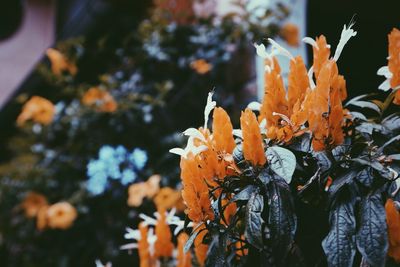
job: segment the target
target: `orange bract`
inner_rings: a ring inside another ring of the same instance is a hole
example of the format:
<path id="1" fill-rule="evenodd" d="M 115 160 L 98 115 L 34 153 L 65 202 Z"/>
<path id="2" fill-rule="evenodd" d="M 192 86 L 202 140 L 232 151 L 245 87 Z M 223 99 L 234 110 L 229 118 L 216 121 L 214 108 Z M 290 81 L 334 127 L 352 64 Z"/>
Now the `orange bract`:
<path id="1" fill-rule="evenodd" d="M 391 80 L 390 82 L 391 88 L 395 88 L 399 86 L 400 84 L 400 30 L 394 28 L 388 36 L 389 44 L 389 51 L 388 66 L 389 70 L 392 74 Z"/>
<path id="2" fill-rule="evenodd" d="M 190 67 L 194 70 L 199 74 L 205 74 L 209 72 L 210 72 L 213 67 L 212 64 L 207 62 L 207 61 L 203 59 L 199 59 L 192 62 L 191 61 Z"/>
<path id="3" fill-rule="evenodd" d="M 386 215 L 386 219 L 388 227 L 388 231 L 389 245 L 388 255 L 393 258 L 396 262 L 400 263 L 400 214 L 395 205 L 393 200 L 392 199 L 388 199 L 385 205 Z"/>
<path id="4" fill-rule="evenodd" d="M 53 120 L 55 113 L 55 108 L 53 104 L 48 100 L 42 97 L 38 96 L 34 96 L 25 103 L 20 114 L 17 119 L 17 124 L 22 127 L 26 121 L 31 120 L 37 123 L 41 124 L 46 125 L 50 124 Z"/>
<path id="5" fill-rule="evenodd" d="M 233 130 L 233 127 L 229 116 L 223 108 L 218 107 L 214 109 L 213 116 L 213 123 L 212 127 L 213 131 L 213 142 L 215 149 L 219 152 L 228 153 L 232 153 L 235 146 L 235 142 L 232 134 Z"/>
<path id="6" fill-rule="evenodd" d="M 199 227 L 198 231 L 201 231 L 197 236 L 195 239 L 194 244 L 194 249 L 196 257 L 197 260 L 200 266 L 204 266 L 207 255 L 208 249 L 208 245 L 203 243 L 203 240 L 205 236 L 208 232 L 205 228 L 204 224 L 200 227 Z"/>
<path id="7" fill-rule="evenodd" d="M 188 159 L 182 158 L 181 161 L 181 176 L 183 185 L 182 196 L 187 207 L 185 211 L 193 222 L 199 222 L 214 218 L 214 214 L 211 207 L 211 202 L 209 198 L 209 194 L 208 187 L 204 180 L 201 177 L 201 170 L 199 166 L 198 162 L 192 154 Z"/>
<path id="8" fill-rule="evenodd" d="M 329 59 L 330 55 L 330 49 L 327 43 L 326 39 L 324 35 L 320 35 L 322 36 L 316 38 L 316 41 L 317 47 L 313 46 L 313 69 L 315 74 L 315 78 L 318 78 L 320 71 L 324 65 Z"/>
<path id="9" fill-rule="evenodd" d="M 166 213 L 164 209 L 160 209 L 158 212 L 160 217 L 158 219 L 155 228 L 155 233 L 157 238 L 155 244 L 154 243 L 155 253 L 155 257 L 159 258 L 160 257 L 171 257 L 173 252 L 174 246 L 174 245 L 171 240 L 172 236 L 170 228 L 166 220 Z"/>
<path id="10" fill-rule="evenodd" d="M 147 239 L 148 231 L 148 227 L 146 226 L 142 223 L 139 224 L 140 238 L 138 242 L 138 252 L 140 260 L 140 267 L 151 267 L 152 265 L 152 257 L 151 257 L 149 244 Z"/>
<path id="11" fill-rule="evenodd" d="M 24 200 L 21 205 L 25 212 L 26 217 L 31 218 L 36 217 L 39 211 L 43 206 L 47 206 L 48 204 L 46 197 L 41 194 L 33 192 L 29 192 L 26 196 Z"/>
<path id="12" fill-rule="evenodd" d="M 259 165 L 264 165 L 266 162 L 266 158 L 264 152 L 264 148 L 263 141 L 257 119 L 254 113 L 250 109 L 246 109 L 241 115 L 240 120 L 243 138 L 243 150 L 244 158 L 252 163 L 254 166 Z"/>
<path id="13" fill-rule="evenodd" d="M 53 74 L 58 75 L 60 75 L 65 71 L 69 72 L 71 75 L 75 75 L 78 71 L 76 65 L 71 63 L 62 53 L 55 49 L 51 48 L 50 48 L 46 50 L 46 54 L 48 57 L 51 63 L 51 67 Z"/>
<path id="14" fill-rule="evenodd" d="M 177 267 L 190 267 L 192 266 L 191 261 L 191 252 L 189 251 L 186 253 L 184 253 L 184 247 L 189 238 L 187 234 L 183 232 L 178 236 L 178 251 L 177 260 L 178 262 Z"/>
<path id="15" fill-rule="evenodd" d="M 67 202 L 60 202 L 50 206 L 47 210 L 47 219 L 48 225 L 50 228 L 57 229 L 67 229 L 72 226 L 73 223 L 77 217 L 77 212 L 74 206 Z"/>

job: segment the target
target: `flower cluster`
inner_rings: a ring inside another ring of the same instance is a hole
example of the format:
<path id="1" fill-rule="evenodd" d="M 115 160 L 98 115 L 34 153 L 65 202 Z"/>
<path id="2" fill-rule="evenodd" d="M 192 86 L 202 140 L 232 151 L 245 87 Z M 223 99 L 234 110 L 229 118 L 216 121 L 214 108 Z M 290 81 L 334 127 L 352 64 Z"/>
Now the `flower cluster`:
<path id="1" fill-rule="evenodd" d="M 47 228 L 56 229 L 69 229 L 77 217 L 77 211 L 70 203 L 66 202 L 60 202 L 50 205 L 48 203 L 46 197 L 38 193 L 31 192 L 26 195 L 24 200 L 21 205 L 21 206 L 25 212 L 25 215 L 29 218 L 36 218 L 36 226 L 38 230 L 43 230 Z"/>
<path id="2" fill-rule="evenodd" d="M 102 194 L 106 189 L 109 179 L 118 180 L 124 185 L 127 185 L 134 182 L 137 178 L 140 171 L 142 171 L 147 161 L 147 154 L 143 149 L 136 148 L 130 152 L 123 146 L 112 147 L 110 146 L 102 146 L 99 151 L 99 158 L 90 161 L 87 166 L 87 174 L 89 178 L 87 185 L 88 191 L 95 195 Z"/>
<path id="3" fill-rule="evenodd" d="M 308 37 L 303 40 L 313 46 L 314 58 L 312 67 L 308 70 L 300 57 L 295 57 L 270 38 L 271 50 L 267 51 L 263 45 L 256 45 L 257 53 L 265 59 L 265 91 L 262 103 L 253 103 L 240 115 L 240 129 L 234 129 L 227 113 L 212 100 L 212 93 L 209 94 L 204 113 L 204 125 L 198 129 L 190 128 L 182 133 L 189 138 L 185 148 L 174 148 L 169 151 L 180 156 L 182 195 L 186 207 L 185 214 L 195 226 L 186 246 L 204 246 L 203 254 L 196 251 L 196 259 L 203 258 L 208 266 L 236 266 L 244 263 L 267 262 L 272 266 L 292 266 L 293 262 L 302 260 L 301 252 L 298 248 L 296 233 L 303 234 L 297 222 L 297 211 L 293 202 L 298 201 L 305 207 L 329 207 L 329 233 L 323 240 L 319 239 L 329 266 L 352 266 L 356 250 L 362 255 L 363 261 L 372 266 L 384 266 L 387 255 L 399 262 L 399 219 L 398 194 L 400 186 L 398 182 L 400 167 L 398 163 L 399 117 L 394 114 L 385 117 L 369 119 L 359 112 L 349 112 L 343 103 L 347 98 L 346 80 L 339 73 L 337 62 L 346 43 L 358 33 L 345 25 L 335 52 L 331 55 L 330 46 L 323 35 L 313 39 Z M 396 89 L 396 66 L 400 50 L 394 51 L 399 42 L 395 41 L 396 29 L 389 35 L 389 66 L 384 71 L 386 77 L 391 79 L 391 88 Z M 347 101 L 347 106 L 368 107 L 384 117 L 388 101 L 364 101 L 363 96 Z M 278 54 L 286 56 L 291 62 L 286 90 L 280 67 L 276 58 Z M 209 115 L 213 112 L 212 129 L 208 128 Z M 395 90 L 387 99 L 396 101 Z M 246 255 L 250 252 L 255 256 L 250 259 Z"/>
<path id="4" fill-rule="evenodd" d="M 17 119 L 17 124 L 22 127 L 27 121 L 31 120 L 36 123 L 46 125 L 50 124 L 53 120 L 55 113 L 55 106 L 48 100 L 42 97 L 38 96 L 34 96 L 28 100 L 24 105 L 20 114 Z"/>

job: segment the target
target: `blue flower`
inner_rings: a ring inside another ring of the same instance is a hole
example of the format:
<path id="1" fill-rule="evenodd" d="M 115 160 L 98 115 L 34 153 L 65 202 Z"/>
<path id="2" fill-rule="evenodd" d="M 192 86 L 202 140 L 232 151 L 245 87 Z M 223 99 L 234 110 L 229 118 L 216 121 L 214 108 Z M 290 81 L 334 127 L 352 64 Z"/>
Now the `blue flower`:
<path id="1" fill-rule="evenodd" d="M 126 169 L 122 172 L 122 176 L 121 183 L 124 185 L 126 185 L 131 183 L 135 181 L 137 177 L 137 174 L 133 171 L 130 169 Z"/>
<path id="2" fill-rule="evenodd" d="M 142 170 L 144 167 L 148 159 L 146 151 L 142 150 L 143 149 L 135 148 L 129 157 L 129 161 L 134 165 L 137 170 Z"/>
<path id="3" fill-rule="evenodd" d="M 121 145 L 114 148 L 110 146 L 106 145 L 99 149 L 99 158 L 90 160 L 87 166 L 87 172 L 88 180 L 86 186 L 88 191 L 95 195 L 101 194 L 107 189 L 108 179 L 120 180 L 122 185 L 127 185 L 135 181 L 138 175 L 137 172 L 143 169 L 148 159 L 146 151 L 136 148 L 131 152 L 127 151 L 127 149 Z"/>

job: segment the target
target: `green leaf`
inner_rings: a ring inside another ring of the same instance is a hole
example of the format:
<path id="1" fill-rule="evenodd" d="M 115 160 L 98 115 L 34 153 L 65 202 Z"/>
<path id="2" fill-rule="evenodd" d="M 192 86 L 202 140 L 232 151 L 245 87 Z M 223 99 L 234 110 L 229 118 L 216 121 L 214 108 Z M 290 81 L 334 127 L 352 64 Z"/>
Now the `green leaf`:
<path id="1" fill-rule="evenodd" d="M 382 197 L 380 193 L 376 193 L 368 196 L 361 201 L 360 212 L 359 230 L 358 230 L 356 238 L 357 247 L 366 262 L 371 266 L 385 266 L 386 255 L 388 250 L 388 243 L 386 219 L 385 209 L 383 203 Z"/>
<path id="2" fill-rule="evenodd" d="M 382 121 L 382 125 L 390 131 L 396 131 L 400 130 L 400 117 L 399 113 L 395 113 L 388 116 L 384 119 Z"/>
<path id="3" fill-rule="evenodd" d="M 359 112 L 353 112 L 355 111 L 351 112 L 350 113 L 353 118 L 359 119 L 363 121 L 367 121 L 368 120 L 366 116 L 363 114 Z"/>
<path id="4" fill-rule="evenodd" d="M 289 187 L 282 178 L 272 180 L 267 189 L 269 213 L 268 220 L 268 225 L 271 232 L 271 236 L 274 252 L 280 260 L 287 258 L 287 253 L 294 238 L 297 226 L 297 218 L 296 218 L 294 205 Z"/>
<path id="5" fill-rule="evenodd" d="M 232 202 L 242 200 L 248 200 L 251 196 L 252 193 L 257 191 L 257 187 L 253 185 L 248 185 L 241 191 L 237 194 L 233 196 L 232 201 Z"/>
<path id="6" fill-rule="evenodd" d="M 341 201 L 335 203 L 331 209 L 329 216 L 330 226 L 330 231 L 322 242 L 322 247 L 327 257 L 328 267 L 352 267 L 354 258 L 356 252 L 355 235 L 356 224 L 354 214 L 354 202 L 349 202 Z"/>
<path id="7" fill-rule="evenodd" d="M 321 152 L 314 152 L 314 156 L 317 160 L 318 167 L 320 168 L 322 172 L 324 172 L 330 169 L 332 165 L 332 163 L 331 159 L 330 159 L 325 151 Z"/>
<path id="8" fill-rule="evenodd" d="M 246 224 L 245 229 L 245 236 L 247 240 L 251 245 L 260 250 L 263 248 L 262 230 L 262 226 L 264 222 L 261 216 L 264 206 L 264 201 L 263 196 L 256 192 L 253 192 L 246 206 L 245 221 Z"/>
<path id="9" fill-rule="evenodd" d="M 185 242 L 184 249 L 184 253 L 187 253 L 190 249 L 199 233 L 205 229 L 203 229 L 199 231 L 197 230 L 204 224 L 202 223 L 201 223 L 194 229 L 186 243 Z"/>
<path id="10" fill-rule="evenodd" d="M 226 235 L 214 235 L 209 247 L 207 254 L 206 262 L 206 266 L 211 266 L 222 267 L 227 266 L 227 264 L 225 254 L 225 250 L 227 246 L 226 237 Z"/>
<path id="11" fill-rule="evenodd" d="M 358 172 L 355 178 L 362 184 L 367 187 L 371 187 L 371 186 L 373 182 L 373 177 L 374 179 L 373 173 L 370 167 L 367 167 Z"/>
<path id="12" fill-rule="evenodd" d="M 351 103 L 349 102 L 348 104 L 356 106 L 363 108 L 368 108 L 373 110 L 379 113 L 381 112 L 380 108 L 375 104 L 371 102 L 365 101 L 352 101 Z"/>
<path id="13" fill-rule="evenodd" d="M 272 171 L 274 171 L 278 175 L 284 179 L 288 184 L 290 183 L 296 166 L 296 158 L 294 154 L 290 150 L 277 146 L 273 146 L 266 149 L 266 154 L 268 161 L 268 163 Z"/>

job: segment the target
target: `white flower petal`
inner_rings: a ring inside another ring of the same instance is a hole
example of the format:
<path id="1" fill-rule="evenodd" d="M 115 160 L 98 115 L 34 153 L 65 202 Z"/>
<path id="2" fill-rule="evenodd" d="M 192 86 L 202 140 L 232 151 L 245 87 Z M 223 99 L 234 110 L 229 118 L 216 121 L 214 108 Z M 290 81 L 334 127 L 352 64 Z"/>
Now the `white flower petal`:
<path id="1" fill-rule="evenodd" d="M 206 138 L 204 136 L 198 129 L 194 128 L 189 128 L 182 133 L 186 136 L 187 136 L 191 137 L 196 138 L 204 142 L 206 142 Z"/>
<path id="2" fill-rule="evenodd" d="M 170 153 L 178 155 L 184 157 L 186 156 L 186 153 L 184 149 L 180 148 L 173 148 L 169 150 Z"/>
<path id="3" fill-rule="evenodd" d="M 254 102 L 250 102 L 247 107 L 248 108 L 254 111 L 260 111 L 261 107 L 261 103 L 260 103 L 256 101 L 252 101 Z"/>
<path id="4" fill-rule="evenodd" d="M 254 43 L 254 48 L 255 46 L 257 55 L 264 59 L 266 59 L 270 58 L 270 55 L 267 53 L 265 45 L 263 44 L 257 45 L 259 44 Z"/>
<path id="5" fill-rule="evenodd" d="M 345 24 L 342 30 L 340 40 L 335 52 L 333 59 L 336 61 L 338 60 L 342 51 L 344 47 L 351 38 L 357 35 L 357 32 L 352 29 L 353 23 L 351 23 L 347 29 Z"/>
<path id="6" fill-rule="evenodd" d="M 313 38 L 309 37 L 304 37 L 302 40 L 303 42 L 310 45 L 314 47 L 318 50 L 319 49 L 316 42 Z"/>
<path id="7" fill-rule="evenodd" d="M 377 72 L 377 75 L 384 76 L 386 78 L 392 78 L 393 74 L 390 71 L 388 67 L 389 66 L 384 66 L 380 68 L 379 68 Z"/>
<path id="8" fill-rule="evenodd" d="M 213 92 L 209 92 L 207 100 L 207 103 L 204 112 L 204 129 L 207 129 L 207 127 L 209 116 L 211 112 L 215 107 L 216 106 L 216 102 L 214 101 L 212 101 Z"/>
<path id="9" fill-rule="evenodd" d="M 288 50 L 284 48 L 271 38 L 268 38 L 268 40 L 271 44 L 273 49 L 274 48 L 277 53 L 282 55 L 290 59 L 292 59 L 294 58 Z"/>
<path id="10" fill-rule="evenodd" d="M 309 81 L 310 85 L 310 88 L 313 90 L 316 86 L 316 85 L 313 79 L 313 67 L 311 67 L 308 72 Z"/>
<path id="11" fill-rule="evenodd" d="M 384 91 L 387 91 L 391 88 L 390 79 L 387 79 L 377 88 Z"/>
<path id="12" fill-rule="evenodd" d="M 123 250 L 137 249 L 138 248 L 138 244 L 136 243 L 130 243 L 128 244 L 127 244 L 120 246 L 120 249 Z"/>

